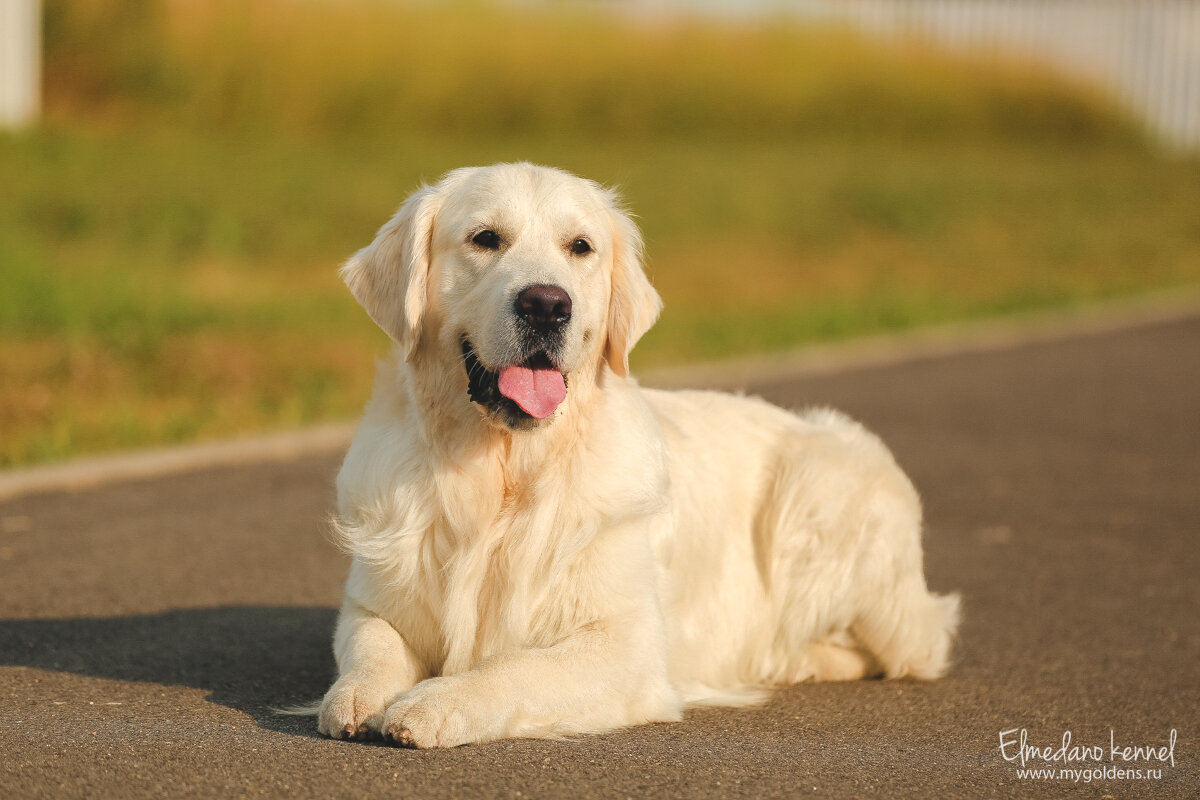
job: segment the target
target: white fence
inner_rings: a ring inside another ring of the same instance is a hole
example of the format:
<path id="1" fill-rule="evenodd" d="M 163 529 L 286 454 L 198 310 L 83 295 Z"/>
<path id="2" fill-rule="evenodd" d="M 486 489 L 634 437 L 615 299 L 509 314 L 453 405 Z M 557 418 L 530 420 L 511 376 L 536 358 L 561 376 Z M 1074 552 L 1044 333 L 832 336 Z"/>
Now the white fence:
<path id="1" fill-rule="evenodd" d="M 40 99 L 40 0 L 0 0 L 0 129 L 24 127 L 33 123 L 39 111 Z"/>
<path id="2" fill-rule="evenodd" d="M 1090 81 L 1107 90 L 1169 144 L 1185 149 L 1200 149 L 1200 0 L 592 0 L 592 4 L 642 14 L 697 13 L 744 19 L 768 19 L 782 15 L 846 23 L 872 34 L 888 36 L 919 36 L 948 49 L 978 53 L 998 53 L 1042 62 L 1060 71 Z"/>

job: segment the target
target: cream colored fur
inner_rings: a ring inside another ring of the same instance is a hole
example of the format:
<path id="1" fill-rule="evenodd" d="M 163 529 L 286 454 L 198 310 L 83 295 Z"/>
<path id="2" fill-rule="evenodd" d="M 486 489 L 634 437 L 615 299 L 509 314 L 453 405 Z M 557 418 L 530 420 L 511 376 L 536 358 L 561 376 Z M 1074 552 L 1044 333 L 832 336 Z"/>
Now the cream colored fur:
<path id="1" fill-rule="evenodd" d="M 916 492 L 878 439 L 836 411 L 789 413 L 756 399 L 706 392 L 666 392 L 643 389 L 627 373 L 628 352 L 657 316 L 661 302 L 642 271 L 640 235 L 610 191 L 557 170 L 517 164 L 456 171 L 412 196 L 372 243 L 347 262 L 342 274 L 357 299 L 397 343 L 394 357 L 380 363 L 374 393 L 338 478 L 338 528 L 353 557 L 334 644 L 339 676 L 319 708 L 319 729 L 334 738 L 383 735 L 402 745 L 444 747 L 505 737 L 557 736 L 678 718 L 687 704 L 744 704 L 761 700 L 771 686 L 806 680 L 841 680 L 873 675 L 937 678 L 946 668 L 958 614 L 958 599 L 928 593 L 922 571 L 920 504 Z M 460 342 L 468 336 L 483 363 L 495 367 L 512 358 L 512 309 L 514 293 L 534 282 L 563 286 L 575 302 L 563 349 L 568 396 L 554 414 L 530 430 L 510 431 L 469 400 Z M 506 245 L 495 253 L 472 245 L 471 234 L 483 225 L 501 231 Z M 595 251 L 581 257 L 568 251 L 571 240 L 586 235 Z"/>

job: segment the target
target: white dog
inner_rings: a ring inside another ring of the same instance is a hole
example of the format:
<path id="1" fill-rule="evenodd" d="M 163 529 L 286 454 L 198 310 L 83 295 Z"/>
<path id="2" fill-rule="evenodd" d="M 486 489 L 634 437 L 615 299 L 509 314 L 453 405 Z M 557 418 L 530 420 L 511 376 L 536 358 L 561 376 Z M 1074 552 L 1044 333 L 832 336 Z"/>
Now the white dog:
<path id="1" fill-rule="evenodd" d="M 878 439 L 835 411 L 790 414 L 759 400 L 707 392 L 642 390 L 628 374 L 628 353 L 660 313 L 661 301 L 642 271 L 640 234 L 608 190 L 560 171 L 521 163 L 458 170 L 415 193 L 341 273 L 356 298 L 396 343 L 395 357 L 379 366 L 374 393 L 338 478 L 338 529 L 353 557 L 334 641 L 339 676 L 319 707 L 319 731 L 335 738 L 384 737 L 403 746 L 445 747 L 506 737 L 558 736 L 679 718 L 685 705 L 757 703 L 771 686 L 806 680 L 843 680 L 871 676 L 935 678 L 946 670 L 959 599 L 930 594 L 923 577 L 919 496 Z"/>

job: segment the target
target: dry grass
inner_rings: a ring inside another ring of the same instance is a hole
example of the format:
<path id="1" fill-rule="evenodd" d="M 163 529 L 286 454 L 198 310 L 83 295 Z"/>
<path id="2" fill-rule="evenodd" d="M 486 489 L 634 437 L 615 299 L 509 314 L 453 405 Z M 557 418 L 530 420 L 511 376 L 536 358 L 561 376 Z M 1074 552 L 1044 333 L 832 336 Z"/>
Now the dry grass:
<path id="1" fill-rule="evenodd" d="M 326 0 L 94 0 L 88 3 L 50 0 L 47 78 L 50 112 L 72 119 L 106 120 L 114 124 L 169 122 L 214 129 L 342 137 L 374 137 L 384 130 L 461 138 L 466 136 L 623 138 L 644 141 L 663 136 L 741 142 L 823 133 L 959 138 L 986 135 L 1086 140 L 1137 139 L 1135 130 L 1115 117 L 1100 98 L 1027 67 L 953 60 L 913 46 L 869 44 L 843 30 L 803 28 L 783 20 L 765 27 L 722 27 L 697 21 L 637 25 L 563 4 L 553 13 L 480 3 L 330 2 Z"/>

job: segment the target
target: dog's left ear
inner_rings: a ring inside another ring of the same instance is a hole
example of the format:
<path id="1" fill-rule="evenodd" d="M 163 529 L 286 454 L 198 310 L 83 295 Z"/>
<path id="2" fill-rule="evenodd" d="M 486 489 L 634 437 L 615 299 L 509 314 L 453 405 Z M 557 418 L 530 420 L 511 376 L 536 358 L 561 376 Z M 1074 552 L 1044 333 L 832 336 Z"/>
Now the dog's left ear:
<path id="1" fill-rule="evenodd" d="M 612 276 L 605 357 L 612 371 L 623 377 L 628 374 L 628 358 L 633 347 L 655 322 L 662 308 L 662 300 L 647 278 L 643 268 L 643 240 L 636 225 L 629 216 L 614 204 L 610 212 L 613 226 L 614 260 Z"/>
<path id="2" fill-rule="evenodd" d="M 372 319 L 401 347 L 406 359 L 411 359 L 418 343 L 421 319 L 425 309 L 434 215 L 441 202 L 435 188 L 424 186 L 408 198 L 392 218 L 379 231 L 371 244 L 360 250 L 343 265 L 339 273 L 353 295 Z"/>

